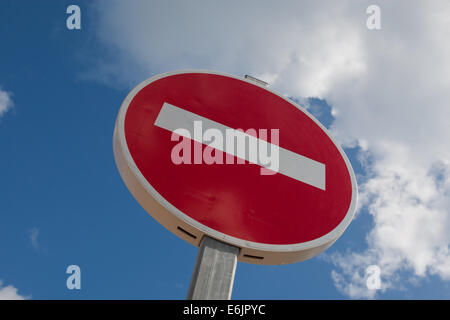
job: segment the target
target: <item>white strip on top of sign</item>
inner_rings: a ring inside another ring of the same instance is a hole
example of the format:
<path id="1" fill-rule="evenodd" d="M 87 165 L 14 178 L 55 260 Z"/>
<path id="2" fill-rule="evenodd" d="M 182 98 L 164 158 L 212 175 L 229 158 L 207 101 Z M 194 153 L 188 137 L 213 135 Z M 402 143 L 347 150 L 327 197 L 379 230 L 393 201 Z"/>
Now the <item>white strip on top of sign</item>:
<path id="1" fill-rule="evenodd" d="M 224 138 L 226 135 L 226 131 L 231 129 L 236 137 L 245 137 L 249 143 L 256 142 L 261 146 L 265 147 L 265 150 L 272 150 L 273 145 L 265 140 L 259 139 L 240 130 L 236 130 L 178 107 L 165 102 L 162 107 L 155 122 L 155 125 L 162 128 L 198 142 L 204 143 L 202 136 L 198 136 L 194 134 L 184 136 L 183 132 L 194 132 L 194 122 L 201 121 L 203 130 L 214 129 L 218 130 L 223 133 Z M 303 156 L 278 146 L 274 146 L 279 149 L 279 169 L 276 171 L 282 174 L 325 191 L 325 164 L 319 162 Z M 270 169 L 270 167 L 260 163 L 248 156 L 247 152 L 239 153 L 234 150 L 227 150 L 223 145 L 212 145 L 214 148 L 263 167 Z M 182 128 L 187 130 L 176 130 Z"/>

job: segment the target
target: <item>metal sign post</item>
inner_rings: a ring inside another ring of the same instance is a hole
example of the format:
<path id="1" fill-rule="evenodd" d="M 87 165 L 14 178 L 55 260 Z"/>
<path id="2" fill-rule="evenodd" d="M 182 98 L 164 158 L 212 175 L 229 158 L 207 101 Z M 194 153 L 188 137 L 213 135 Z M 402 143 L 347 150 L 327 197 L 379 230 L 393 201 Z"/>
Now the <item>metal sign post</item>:
<path id="1" fill-rule="evenodd" d="M 188 300 L 229 300 L 231 296 L 237 262 L 237 258 L 239 253 L 239 248 L 216 240 L 205 235 L 201 242 L 196 262 L 194 268 L 187 297 Z"/>

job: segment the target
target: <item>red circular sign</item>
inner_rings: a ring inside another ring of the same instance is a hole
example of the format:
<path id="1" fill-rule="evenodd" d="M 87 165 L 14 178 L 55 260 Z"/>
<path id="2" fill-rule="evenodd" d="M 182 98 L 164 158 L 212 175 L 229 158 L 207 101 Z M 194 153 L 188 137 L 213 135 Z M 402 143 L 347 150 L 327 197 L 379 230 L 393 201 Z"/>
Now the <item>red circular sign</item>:
<path id="1" fill-rule="evenodd" d="M 198 245 L 204 234 L 241 248 L 239 257 L 241 261 L 264 264 L 288 263 L 310 258 L 330 246 L 342 233 L 351 221 L 356 208 L 357 188 L 353 170 L 343 150 L 315 118 L 295 103 L 266 88 L 248 80 L 218 73 L 201 71 L 179 71 L 155 76 L 138 85 L 126 98 L 119 112 L 114 135 L 114 151 L 119 170 L 126 184 L 135 197 L 148 212 L 167 228 L 189 242 Z M 273 150 L 270 170 L 263 174 L 261 158 L 270 156 L 263 150 Z M 220 139 L 215 135 L 216 147 L 206 146 L 213 141 L 205 139 L 205 132 L 212 128 L 217 129 L 208 133 L 224 133 Z M 244 131 L 247 143 L 245 154 L 237 151 L 238 137 Z M 235 149 L 225 149 L 229 145 L 228 134 L 235 134 Z M 251 142 L 259 148 L 251 159 Z M 205 153 L 217 157 L 215 162 L 207 161 Z M 278 140 L 269 134 L 278 131 Z M 180 142 L 187 148 L 179 152 Z"/>

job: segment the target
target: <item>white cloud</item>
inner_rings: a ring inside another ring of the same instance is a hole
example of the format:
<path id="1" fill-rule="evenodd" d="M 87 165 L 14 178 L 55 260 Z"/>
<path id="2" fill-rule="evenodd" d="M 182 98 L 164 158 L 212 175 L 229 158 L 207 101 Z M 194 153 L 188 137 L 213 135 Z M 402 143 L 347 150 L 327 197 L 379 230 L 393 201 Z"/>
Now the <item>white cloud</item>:
<path id="1" fill-rule="evenodd" d="M 412 150 L 405 145 L 390 143 L 385 143 L 377 153 L 383 156 L 376 159 L 370 169 L 372 177 L 361 188 L 361 206 L 365 206 L 373 218 L 374 226 L 367 236 L 368 249 L 363 252 L 351 252 L 335 254 L 330 258 L 341 272 L 333 271 L 333 279 L 340 290 L 354 298 L 373 298 L 377 292 L 367 289 L 365 283 L 365 268 L 375 263 L 381 268 L 382 292 L 389 288 L 402 289 L 406 280 L 416 280 L 429 274 L 436 274 L 444 280 L 450 280 L 450 254 L 449 250 L 450 236 L 450 218 L 449 214 L 450 202 L 450 175 L 448 163 L 437 163 L 430 167 L 414 161 L 416 150 Z M 401 271 L 408 271 L 406 277 Z"/>
<path id="2" fill-rule="evenodd" d="M 13 105 L 13 104 L 10 93 L 3 91 L 0 87 L 0 117 L 2 117 Z"/>
<path id="3" fill-rule="evenodd" d="M 271 1 L 203 1 L 189 2 L 168 0 L 162 3 L 155 1 L 135 1 L 131 3 L 116 1 L 103 2 L 99 10 L 100 40 L 109 46 L 109 52 L 114 52 L 116 60 L 111 63 L 101 61 L 100 77 L 112 77 L 118 81 L 129 82 L 136 82 L 137 78 L 173 69 L 188 68 L 214 69 L 237 74 L 250 74 L 268 80 L 273 85 L 287 92 L 301 93 L 304 97 L 323 94 L 338 79 L 352 77 L 364 72 L 364 67 L 361 47 L 362 43 L 359 35 L 345 17 L 335 18 L 347 5 L 330 2 L 320 8 L 311 2 L 285 1 L 278 7 Z M 365 8 L 361 7 L 362 12 L 361 21 L 365 27 Z"/>
<path id="4" fill-rule="evenodd" d="M 10 285 L 4 287 L 3 288 L 1 280 L 0 282 L 0 300 L 24 300 L 29 298 L 18 294 L 18 289 Z"/>
<path id="5" fill-rule="evenodd" d="M 390 288 L 402 289 L 411 277 L 419 279 L 431 274 L 436 274 L 444 280 L 450 280 L 450 234 L 450 149 L 447 144 L 450 139 L 450 91 L 450 78 L 448 73 L 450 62 L 446 57 L 450 56 L 450 46 L 447 40 L 450 28 L 448 17 L 450 13 L 449 3 L 409 3 L 408 7 L 403 8 L 399 2 L 382 5 L 383 30 L 370 35 L 370 46 L 367 55 L 367 73 L 357 82 L 342 81 L 325 97 L 339 112 L 333 125 L 333 130 L 340 140 L 349 143 L 357 139 L 373 160 L 369 166 L 370 178 L 361 187 L 361 207 L 365 206 L 373 217 L 374 227 L 367 236 L 368 249 L 364 252 L 342 254 L 340 259 L 335 256 L 340 278 L 333 277 L 341 291 L 355 298 L 375 296 L 375 292 L 366 289 L 365 282 L 356 282 L 355 274 L 363 275 L 366 267 L 371 264 L 378 264 L 382 270 L 383 290 Z"/>
<path id="6" fill-rule="evenodd" d="M 365 289 L 364 270 L 370 264 L 380 265 L 382 272 L 382 290 L 402 287 L 404 274 L 418 278 L 433 274 L 450 281 L 449 220 L 450 200 L 450 89 L 450 3 L 446 1 L 376 1 L 381 9 L 381 31 L 369 31 L 366 27 L 366 9 L 372 2 L 340 1 L 285 1 L 276 4 L 272 1 L 201 1 L 191 2 L 109 1 L 99 4 L 99 38 L 112 55 L 104 59 L 98 70 L 104 79 L 134 84 L 153 74 L 179 68 L 212 69 L 242 75 L 247 73 L 270 82 L 273 87 L 290 96 L 302 97 L 315 96 L 327 100 L 332 106 L 332 113 L 335 118 L 332 128 L 334 135 L 345 145 L 361 145 L 361 157 L 368 155 L 371 161 L 366 162 L 369 178 L 361 187 L 361 202 L 373 218 L 374 226 L 367 236 L 367 251 L 335 254 L 332 258 L 337 267 L 332 276 L 339 290 L 352 297 L 375 297 L 375 292 Z"/>

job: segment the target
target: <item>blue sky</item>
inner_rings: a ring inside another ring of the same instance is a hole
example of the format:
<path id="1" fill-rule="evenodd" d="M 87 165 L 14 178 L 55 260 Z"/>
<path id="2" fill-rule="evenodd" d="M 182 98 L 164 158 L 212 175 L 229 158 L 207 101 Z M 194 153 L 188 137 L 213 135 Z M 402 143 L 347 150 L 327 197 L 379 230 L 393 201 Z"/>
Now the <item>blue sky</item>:
<path id="1" fill-rule="evenodd" d="M 273 81 L 275 88 L 305 104 L 320 121 L 332 130 L 344 145 L 367 200 L 385 193 L 377 188 L 381 174 L 376 163 L 386 168 L 390 153 L 380 141 L 392 141 L 411 148 L 423 146 L 419 137 L 411 142 L 401 134 L 409 128 L 396 131 L 386 124 L 378 130 L 371 127 L 370 116 L 376 122 L 373 109 L 392 118 L 398 113 L 405 123 L 415 123 L 399 104 L 397 109 L 385 107 L 382 100 L 360 98 L 372 96 L 355 84 L 354 92 L 360 108 L 351 108 L 353 101 L 342 99 L 354 77 L 381 84 L 363 73 L 358 63 L 350 73 L 333 64 L 327 68 L 343 79 L 336 82 L 334 77 L 320 79 L 327 87 L 310 87 L 310 79 L 294 78 L 290 71 L 278 71 L 278 52 L 263 53 L 265 60 L 242 67 L 251 58 L 234 53 L 246 51 L 239 45 L 228 54 L 214 55 L 223 48 L 206 33 L 199 45 L 212 48 L 209 54 L 178 45 L 179 54 L 171 53 L 165 37 L 163 26 L 155 36 L 150 28 L 135 39 L 134 33 L 123 24 L 130 12 L 139 13 L 137 1 L 121 14 L 124 4 L 100 2 L 80 1 L 82 30 L 66 29 L 66 8 L 74 1 L 50 1 L 28 2 L 7 0 L 0 4 L 0 91 L 6 93 L 12 102 L 0 118 L 0 291 L 9 286 L 16 288 L 19 296 L 35 299 L 185 299 L 197 252 L 195 248 L 164 229 L 139 206 L 123 183 L 115 166 L 112 149 L 112 136 L 115 119 L 122 101 L 134 85 L 157 73 L 183 67 L 213 69 L 242 75 L 249 73 Z M 339 299 L 371 297 L 385 299 L 450 299 L 447 265 L 448 238 L 436 240 L 429 246 L 441 248 L 431 260 L 417 260 L 408 245 L 393 249 L 377 243 L 380 220 L 392 208 L 368 201 L 341 238 L 325 253 L 305 262 L 282 266 L 262 266 L 238 263 L 232 299 Z M 367 263 L 379 263 L 386 270 L 386 287 L 373 294 L 355 294 L 350 290 L 353 272 L 362 272 Z M 431 195 L 436 200 L 418 199 L 429 212 L 441 212 L 444 220 L 448 219 L 448 208 L 438 201 L 446 199 L 448 190 L 441 188 Z M 80 265 L 82 290 L 67 290 L 65 269 L 72 264 Z M 317 45 L 312 36 L 318 25 L 331 22 L 319 19 L 301 27 L 305 30 L 304 42 Z M 354 8 L 360 9 L 363 24 L 366 18 L 364 4 L 345 9 L 341 15 L 354 17 Z M 316 61 L 309 65 L 292 65 L 307 74 L 315 70 Z M 343 274 L 346 284 L 340 287 L 332 276 L 333 271 Z M 429 97 L 430 104 L 439 104 L 434 97 L 442 92 L 426 91 L 422 97 Z M 152 48 L 140 50 L 136 42 L 147 38 Z M 241 35 L 251 42 L 255 34 L 260 37 L 264 29 Z M 392 252 L 400 252 L 401 262 L 389 258 Z M 359 265 L 353 253 L 369 258 Z M 231 48 L 233 44 L 224 29 L 224 42 Z M 333 53 L 347 52 L 353 46 L 339 47 Z M 261 70 L 265 62 L 273 62 L 274 69 Z M 439 143 L 432 150 L 443 150 L 443 160 L 448 155 Z M 373 64 L 384 53 L 373 52 Z M 429 114 L 442 114 L 442 108 L 435 111 L 431 105 Z M 410 182 L 408 174 L 400 170 L 399 175 Z M 433 131 L 426 121 L 422 132 Z M 442 180 L 446 179 L 446 162 L 442 161 L 444 168 Z M 406 96 L 407 90 L 397 86 L 402 96 Z M 350 56 L 356 60 L 360 55 L 351 51 Z M 276 25 L 278 15 L 273 20 L 265 23 Z M 420 163 L 435 164 L 434 158 Z M 317 35 L 324 48 L 329 45 Z M 384 60 L 401 61 L 396 56 Z M 183 9 L 175 3 L 172 10 Z M 180 17 L 179 26 L 181 30 L 184 23 Z M 352 118 L 346 119 L 346 113 L 352 113 Z M 270 9 L 270 2 L 262 6 Z M 426 32 L 424 43 L 430 38 Z M 255 40 L 255 53 L 259 42 Z M 156 11 L 158 4 L 152 3 Z"/>

